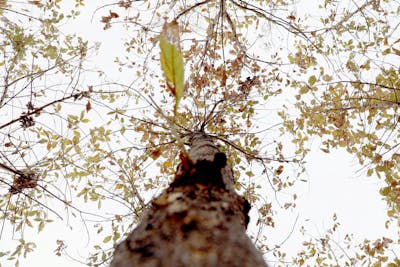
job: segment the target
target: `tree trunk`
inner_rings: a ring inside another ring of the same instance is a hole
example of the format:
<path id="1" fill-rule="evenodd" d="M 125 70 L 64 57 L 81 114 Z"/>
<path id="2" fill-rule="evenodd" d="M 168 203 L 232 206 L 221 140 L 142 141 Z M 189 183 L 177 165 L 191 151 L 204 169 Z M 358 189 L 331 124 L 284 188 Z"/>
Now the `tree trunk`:
<path id="1" fill-rule="evenodd" d="M 154 199 L 135 230 L 122 242 L 117 246 L 110 267 L 128 267 L 132 266 L 161 267 L 217 267 L 231 266 L 250 267 L 267 266 L 262 257 L 245 233 L 249 218 L 248 213 L 250 206 L 248 202 L 234 191 L 232 170 L 226 163 L 226 155 L 220 152 L 209 136 L 203 133 L 197 133 L 192 136 L 190 143 L 189 158 L 183 155 L 174 180 L 169 187 L 161 195 Z"/>

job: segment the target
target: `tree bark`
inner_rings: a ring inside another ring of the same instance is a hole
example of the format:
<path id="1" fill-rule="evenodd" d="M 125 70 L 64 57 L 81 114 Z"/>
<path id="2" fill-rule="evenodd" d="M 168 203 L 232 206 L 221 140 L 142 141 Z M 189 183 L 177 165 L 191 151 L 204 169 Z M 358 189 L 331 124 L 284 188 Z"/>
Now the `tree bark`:
<path id="1" fill-rule="evenodd" d="M 166 190 L 152 201 L 149 208 L 145 213 L 136 229 L 131 232 L 128 237 L 117 246 L 110 267 L 128 267 L 132 266 L 151 267 L 217 267 L 231 266 L 250 267 L 267 266 L 262 257 L 246 234 L 246 228 L 249 220 L 248 213 L 250 206 L 247 200 L 237 194 L 234 190 L 234 185 L 232 169 L 226 164 L 226 154 L 221 153 L 210 137 L 203 133 L 197 133 L 192 136 L 190 143 L 189 157 L 183 155 L 174 180 Z"/>

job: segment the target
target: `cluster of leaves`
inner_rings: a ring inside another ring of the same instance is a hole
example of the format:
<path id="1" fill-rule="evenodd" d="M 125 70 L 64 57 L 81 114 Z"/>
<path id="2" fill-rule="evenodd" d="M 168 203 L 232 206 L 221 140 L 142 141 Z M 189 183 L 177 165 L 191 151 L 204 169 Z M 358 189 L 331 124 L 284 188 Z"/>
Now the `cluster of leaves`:
<path id="1" fill-rule="evenodd" d="M 392 249 L 394 241 L 388 238 L 380 238 L 374 241 L 364 240 L 359 244 L 354 244 L 353 237 L 349 234 L 346 235 L 343 240 L 339 243 L 335 240 L 335 236 L 339 230 L 340 226 L 336 214 L 333 215 L 333 225 L 320 237 L 313 237 L 302 243 L 303 249 L 298 254 L 294 260 L 294 263 L 299 266 L 303 266 L 310 261 L 314 262 L 319 266 L 370 266 L 377 267 L 381 266 L 394 267 L 399 265 L 400 261 L 398 258 L 388 257 L 387 251 Z M 305 237 L 308 235 L 306 230 L 302 227 L 301 231 Z"/>
<path id="2" fill-rule="evenodd" d="M 57 188 L 61 165 L 68 153 L 63 155 L 59 149 L 62 141 L 70 139 L 70 132 L 57 128 L 57 120 L 62 124 L 68 117 L 60 112 L 62 103 L 76 103 L 87 97 L 88 93 L 80 91 L 78 86 L 79 74 L 82 70 L 82 63 L 86 57 L 89 44 L 79 37 L 62 33 L 61 25 L 79 14 L 73 7 L 68 13 L 60 4 L 60 1 L 28 1 L 27 3 L 10 1 L 0 1 L 0 71 L 1 75 L 0 94 L 0 143 L 0 204 L 2 225 L 0 233 L 0 239 L 11 238 L 18 240 L 14 251 L 2 246 L 0 253 L 1 258 L 13 261 L 18 265 L 20 256 L 25 256 L 35 248 L 35 244 L 24 239 L 24 233 L 28 228 L 35 229 L 40 233 L 56 216 L 59 220 L 62 216 L 45 202 L 50 198 L 54 198 L 60 202 L 63 209 L 67 200 L 65 194 L 52 188 Z M 83 1 L 77 1 L 75 8 L 81 5 Z M 52 120 L 54 125 L 49 124 Z"/>
<path id="3" fill-rule="evenodd" d="M 350 153 L 356 155 L 363 171 L 368 176 L 382 177 L 387 184 L 380 192 L 386 199 L 389 207 L 388 216 L 399 221 L 400 207 L 399 145 L 398 116 L 400 81 L 400 69 L 398 65 L 400 54 L 400 42 L 397 26 L 399 22 L 400 6 L 398 2 L 384 1 L 367 1 L 359 6 L 355 5 L 347 12 L 343 14 L 336 13 L 341 4 L 328 1 L 319 7 L 327 13 L 320 18 L 320 25 L 315 24 L 307 29 L 311 39 L 310 43 L 298 42 L 297 53 L 288 55 L 290 62 L 300 67 L 300 71 L 291 82 L 291 86 L 297 90 L 296 105 L 301 115 L 295 120 L 287 122 L 287 129 L 298 136 L 297 143 L 301 149 L 304 139 L 311 135 L 321 136 L 322 141 L 321 150 L 327 153 L 337 147 L 344 147 Z M 315 63 L 319 61 L 326 61 L 325 65 Z"/>
<path id="4" fill-rule="evenodd" d="M 312 135 L 321 137 L 321 150 L 327 153 L 336 147 L 345 147 L 348 152 L 357 156 L 367 175 L 383 177 L 387 185 L 380 192 L 388 200 L 388 215 L 394 220 L 399 219 L 400 195 L 397 115 L 399 80 L 398 58 L 400 47 L 396 35 L 400 9 L 398 2 L 371 0 L 359 5 L 341 1 L 321 1 L 318 19 L 284 0 L 264 1 L 209 0 L 199 1 L 121 1 L 95 10 L 104 13 L 99 19 L 107 31 L 124 24 L 126 30 L 125 55 L 116 54 L 116 67 L 127 80 L 93 85 L 82 83 L 89 48 L 82 38 L 62 34 L 61 23 L 74 19 L 84 1 L 78 1 L 66 17 L 66 1 L 30 1 L 23 9 L 0 0 L 0 17 L 5 22 L 1 30 L 0 49 L 3 86 L 0 98 L 0 115 L 8 119 L 0 125 L 0 135 L 4 144 L 0 149 L 0 191 L 7 197 L 0 200 L 1 218 L 21 236 L 26 226 L 35 227 L 40 231 L 55 217 L 62 217 L 54 207 L 43 205 L 46 199 L 55 199 L 74 217 L 78 217 L 100 237 L 87 261 L 94 266 L 104 263 L 112 256 L 112 248 L 136 223 L 148 200 L 171 182 L 179 155 L 192 132 L 204 131 L 214 137 L 234 168 L 236 186 L 258 209 L 259 217 L 256 223 L 260 229 L 275 227 L 275 214 L 280 210 L 290 210 L 296 206 L 296 194 L 288 193 L 295 183 L 304 178 L 302 161 L 309 151 L 309 140 Z M 350 235 L 339 246 L 332 236 L 338 225 L 335 218 L 335 226 L 324 235 L 305 242 L 302 251 L 290 260 L 278 244 L 270 244 L 264 230 L 258 237 L 258 245 L 263 252 L 272 252 L 275 259 L 285 264 L 332 266 L 347 266 L 359 261 L 369 265 L 398 264 L 396 256 L 387 256 L 395 241 L 383 238 L 352 245 Z M 22 238 L 15 250 L 0 253 L 12 260 L 32 250 L 35 246 Z M 20 183 L 26 173 L 34 174 L 35 183 Z M 61 255 L 67 244 L 58 239 L 57 255 Z M 353 255 L 346 255 L 346 250 L 355 247 Z M 95 215 L 83 210 L 98 209 Z"/>

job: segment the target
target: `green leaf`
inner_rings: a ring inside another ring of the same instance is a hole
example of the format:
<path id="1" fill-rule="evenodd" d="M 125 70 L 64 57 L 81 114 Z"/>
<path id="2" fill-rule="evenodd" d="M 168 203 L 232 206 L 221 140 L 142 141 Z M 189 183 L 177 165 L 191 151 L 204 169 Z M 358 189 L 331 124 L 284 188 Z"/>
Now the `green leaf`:
<path id="1" fill-rule="evenodd" d="M 176 113 L 180 100 L 184 93 L 184 69 L 183 58 L 180 47 L 179 26 L 177 22 L 173 21 L 173 22 L 164 24 L 163 30 L 160 36 L 161 62 L 161 66 L 167 81 L 167 87 L 175 97 L 175 103 L 174 112 Z"/>
<path id="2" fill-rule="evenodd" d="M 49 57 L 51 59 L 55 59 L 57 56 L 57 47 L 50 45 L 45 48 L 47 49 L 44 49 L 44 55 L 45 57 Z"/>
<path id="3" fill-rule="evenodd" d="M 39 224 L 38 228 L 38 232 L 41 232 L 44 228 L 45 225 L 43 221 L 42 220 Z"/>
<path id="4" fill-rule="evenodd" d="M 392 49 L 394 53 L 398 56 L 400 56 L 400 50 L 397 49 L 393 47 Z"/>
<path id="5" fill-rule="evenodd" d="M 314 85 L 317 80 L 317 79 L 315 75 L 313 75 L 309 77 L 308 82 L 310 85 Z"/>
<path id="6" fill-rule="evenodd" d="M 391 192 L 390 187 L 385 187 L 380 189 L 380 194 L 383 196 L 388 196 L 390 193 Z"/>
<path id="7" fill-rule="evenodd" d="M 386 49 L 382 52 L 383 57 L 384 56 L 388 54 L 391 53 L 391 48 L 388 48 Z"/>

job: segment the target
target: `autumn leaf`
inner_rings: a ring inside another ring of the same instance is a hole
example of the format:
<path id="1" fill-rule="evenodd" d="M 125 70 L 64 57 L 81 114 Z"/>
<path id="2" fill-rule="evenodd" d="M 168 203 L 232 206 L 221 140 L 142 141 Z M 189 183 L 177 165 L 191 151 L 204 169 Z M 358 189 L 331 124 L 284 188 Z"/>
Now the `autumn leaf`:
<path id="1" fill-rule="evenodd" d="M 183 59 L 180 47 L 179 25 L 175 20 L 170 23 L 165 22 L 162 32 L 160 36 L 160 41 L 161 57 L 160 57 L 162 69 L 166 78 L 167 86 L 168 88 L 175 97 L 174 113 L 176 113 L 180 100 L 184 93 L 184 70 Z"/>
<path id="2" fill-rule="evenodd" d="M 106 236 L 103 240 L 104 243 L 106 243 L 110 241 L 112 237 L 110 236 Z"/>
<path id="3" fill-rule="evenodd" d="M 38 228 L 38 232 L 41 232 L 44 228 L 45 224 L 42 220 L 39 224 Z"/>
<path id="4" fill-rule="evenodd" d="M 91 104 L 89 100 L 86 104 L 86 110 L 88 113 L 91 109 Z"/>
<path id="5" fill-rule="evenodd" d="M 283 172 L 284 168 L 284 167 L 285 166 L 281 165 L 277 168 L 276 173 L 278 175 L 279 175 Z"/>
<path id="6" fill-rule="evenodd" d="M 151 157 L 154 161 L 155 160 L 160 156 L 162 151 L 161 148 L 159 148 L 151 152 Z"/>

